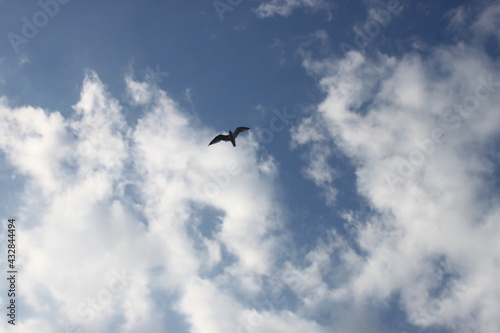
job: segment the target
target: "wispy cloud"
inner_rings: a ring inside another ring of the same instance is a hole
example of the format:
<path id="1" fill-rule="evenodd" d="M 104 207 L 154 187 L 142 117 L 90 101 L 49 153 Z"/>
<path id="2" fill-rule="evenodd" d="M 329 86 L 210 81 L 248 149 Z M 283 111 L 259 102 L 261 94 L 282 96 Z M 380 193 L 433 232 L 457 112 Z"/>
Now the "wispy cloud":
<path id="1" fill-rule="evenodd" d="M 265 18 L 275 16 L 289 16 L 295 9 L 300 8 L 304 8 L 315 11 L 320 10 L 329 10 L 331 6 L 327 1 L 321 0 L 270 0 L 262 2 L 256 10 L 257 15 L 261 18 Z"/>

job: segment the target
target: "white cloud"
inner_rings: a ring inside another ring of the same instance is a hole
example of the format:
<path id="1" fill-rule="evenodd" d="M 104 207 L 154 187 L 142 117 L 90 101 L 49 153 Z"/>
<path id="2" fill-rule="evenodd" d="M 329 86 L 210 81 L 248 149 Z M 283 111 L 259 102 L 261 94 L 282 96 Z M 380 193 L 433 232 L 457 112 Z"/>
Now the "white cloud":
<path id="1" fill-rule="evenodd" d="M 125 77 L 129 98 L 144 114 L 133 129 L 125 122 L 120 102 L 110 95 L 96 73 L 88 71 L 74 115 L 66 120 L 61 114 L 27 106 L 16 108 L 10 106 L 4 97 L 0 106 L 0 147 L 15 172 L 23 176 L 24 190 L 18 201 L 18 245 L 23 254 L 19 269 L 22 274 L 22 291 L 19 301 L 27 307 L 19 332 L 33 332 L 33 325 L 41 331 L 82 331 L 165 332 L 169 326 L 164 317 L 164 311 L 173 311 L 186 320 L 177 324 L 191 327 L 194 331 L 215 332 L 236 330 L 241 316 L 248 310 L 249 303 L 244 299 L 263 292 L 263 280 L 274 273 L 277 259 L 281 258 L 286 235 L 274 186 L 277 168 L 272 157 L 257 155 L 258 145 L 251 133 L 239 139 L 238 149 L 222 144 L 206 148 L 215 131 L 202 126 L 194 116 L 184 113 L 170 97 L 156 86 Z M 158 306 L 160 294 L 172 295 L 167 306 Z M 203 222 L 211 230 L 207 235 L 197 228 Z M 216 211 L 217 215 L 206 214 L 208 208 Z"/>
<path id="2" fill-rule="evenodd" d="M 303 172 L 306 178 L 310 179 L 318 186 L 323 189 L 323 194 L 328 205 L 333 205 L 336 199 L 337 193 L 336 189 L 332 186 L 335 176 L 335 170 L 329 165 L 329 159 L 333 154 L 330 147 L 323 145 L 313 145 L 309 156 L 310 162 Z"/>
<path id="3" fill-rule="evenodd" d="M 261 18 L 265 18 L 275 16 L 277 15 L 282 16 L 289 16 L 292 12 L 294 10 L 298 8 L 304 7 L 315 11 L 325 9 L 329 10 L 330 6 L 327 1 L 321 0 L 269 0 L 262 2 L 256 10 L 257 15 Z"/>
<path id="4" fill-rule="evenodd" d="M 194 279 L 187 282 L 185 286 L 186 290 L 185 295 L 180 302 L 179 306 L 181 312 L 185 313 L 190 319 L 192 326 L 191 332 L 235 332 L 238 325 L 238 319 L 239 313 L 242 309 L 240 304 L 232 298 L 227 296 L 225 292 L 221 290 L 208 281 L 198 279 Z"/>
<path id="5" fill-rule="evenodd" d="M 207 128 L 155 85 L 125 77 L 129 102 L 142 113 L 135 127 L 127 124 L 121 111 L 124 104 L 110 95 L 96 73 L 88 71 L 72 118 L 30 106 L 12 107 L 6 98 L 0 99 L 0 148 L 10 169 L 25 185 L 17 199 L 19 206 L 18 217 L 21 279 L 19 301 L 24 305 L 23 320 L 16 328 L 19 332 L 89 331 L 168 332 L 180 327 L 191 332 L 401 332 L 387 325 L 379 314 L 391 314 L 391 307 L 400 306 L 410 323 L 426 328 L 437 323 L 459 333 L 467 328 L 483 332 L 498 332 L 500 253 L 498 245 L 500 208 L 496 189 L 492 183 L 500 158 L 494 150 L 499 131 L 499 65 L 481 51 L 463 42 L 433 49 L 427 57 L 415 53 L 396 58 L 382 55 L 373 60 L 355 52 L 340 60 L 306 58 L 303 66 L 318 78 L 327 96 L 313 115 L 304 120 L 292 131 L 295 145 L 311 147 L 303 173 L 323 191 L 326 202 L 333 203 L 340 190 L 336 188 L 335 153 L 342 152 L 355 167 L 358 193 L 366 199 L 370 212 L 343 212 L 347 234 L 329 230 L 302 259 L 288 237 L 276 184 L 280 169 L 272 156 L 262 155 L 252 131 L 239 138 L 237 149 L 225 144 L 206 147 L 215 130 Z M 298 6 L 317 10 L 322 2 L 271 1 L 261 6 L 261 16 L 288 15 Z M 479 16 L 476 27 L 491 27 L 489 17 Z M 171 316 L 180 321 L 172 326 Z"/>
<path id="6" fill-rule="evenodd" d="M 323 146 L 323 156 L 310 161 L 307 168 L 314 169 L 319 161 L 329 161 L 331 145 L 338 146 L 356 167 L 358 193 L 366 199 L 373 213 L 367 217 L 347 215 L 355 245 L 346 243 L 334 252 L 329 259 L 331 272 L 336 272 L 331 285 L 317 283 L 310 287 L 306 281 L 297 284 L 296 291 L 306 290 L 307 295 L 319 295 L 308 302 L 311 308 L 344 305 L 343 309 L 351 308 L 359 322 L 368 323 L 362 315 L 370 303 L 382 310 L 395 296 L 410 323 L 425 328 L 439 324 L 455 332 L 497 332 L 500 322 L 490 309 L 500 307 L 500 290 L 498 282 L 500 271 L 500 249 L 496 240 L 500 234 L 498 192 L 492 181 L 500 161 L 495 151 L 500 129 L 500 115 L 497 111 L 500 100 L 500 65 L 475 47 L 463 42 L 454 45 L 434 48 L 428 57 L 414 52 L 398 58 L 380 55 L 372 59 L 355 52 L 340 60 L 316 60 L 309 58 L 304 61 L 305 68 L 317 76 L 317 68 L 327 68 L 320 84 L 327 95 L 315 114 L 305 119 L 293 132 L 296 144 L 309 146 L 312 151 L 320 152 Z M 304 273 L 316 267 L 323 259 L 317 256 L 308 265 L 298 271 Z M 477 22 L 488 22 L 486 13 L 496 10 L 493 5 L 480 14 Z M 355 331 L 354 321 L 340 319 L 347 331 Z M 373 318 L 374 328 L 390 332 Z M 326 130 L 326 135 L 318 135 L 318 128 Z M 329 186 L 336 192 L 334 180 Z M 314 273 L 318 278 L 326 275 Z"/>
<path id="7" fill-rule="evenodd" d="M 445 15 L 449 20 L 448 30 L 454 32 L 460 32 L 479 48 L 482 48 L 485 42 L 492 37 L 496 40 L 497 44 L 500 40 L 498 17 L 500 14 L 500 5 L 494 1 L 483 1 L 479 3 L 467 3 L 452 9 Z"/>
<path id="8" fill-rule="evenodd" d="M 485 10 L 481 14 L 475 23 L 473 27 L 475 29 L 481 34 L 489 35 L 490 34 L 494 35 L 497 39 L 497 41 L 500 41 L 500 25 L 499 21 L 500 11 L 500 4 L 497 3 L 490 6 Z"/>

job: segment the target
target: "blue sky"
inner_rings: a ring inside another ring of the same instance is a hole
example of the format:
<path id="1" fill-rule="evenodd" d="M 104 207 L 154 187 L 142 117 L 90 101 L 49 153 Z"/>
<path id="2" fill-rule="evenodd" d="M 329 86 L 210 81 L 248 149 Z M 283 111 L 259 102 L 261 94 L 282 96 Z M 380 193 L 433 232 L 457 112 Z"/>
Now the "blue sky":
<path id="1" fill-rule="evenodd" d="M 0 216 L 2 220 L 0 268 L 7 274 L 7 219 L 17 219 L 18 272 L 17 317 L 15 328 L 3 318 L 0 331 L 13 332 L 366 332 L 500 332 L 500 280 L 499 132 L 500 72 L 500 5 L 495 1 L 414 1 L 240 0 L 165 2 L 153 1 L 1 0 L 0 11 Z M 252 128 L 237 138 L 237 148 L 225 143 L 206 147 L 213 137 L 240 125 Z M 6 284 L 0 284 L 2 309 L 9 301 Z"/>

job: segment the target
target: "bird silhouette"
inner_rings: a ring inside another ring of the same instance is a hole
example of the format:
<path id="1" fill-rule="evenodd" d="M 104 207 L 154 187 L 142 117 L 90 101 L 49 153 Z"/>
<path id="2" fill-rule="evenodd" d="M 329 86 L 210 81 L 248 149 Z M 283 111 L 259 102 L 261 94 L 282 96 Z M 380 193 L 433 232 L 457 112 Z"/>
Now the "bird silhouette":
<path id="1" fill-rule="evenodd" d="M 249 130 L 251 128 L 245 127 L 237 127 L 234 132 L 230 131 L 228 135 L 222 134 L 217 135 L 209 144 L 208 146 L 217 143 L 221 141 L 230 141 L 235 148 L 236 144 L 235 140 L 238 135 L 242 132 Z"/>

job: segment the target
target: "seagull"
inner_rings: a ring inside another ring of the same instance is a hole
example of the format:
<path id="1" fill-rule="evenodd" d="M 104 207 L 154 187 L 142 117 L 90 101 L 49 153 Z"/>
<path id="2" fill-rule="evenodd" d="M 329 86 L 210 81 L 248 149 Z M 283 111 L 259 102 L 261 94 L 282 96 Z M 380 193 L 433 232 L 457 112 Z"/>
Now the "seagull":
<path id="1" fill-rule="evenodd" d="M 228 135 L 220 134 L 215 137 L 209 144 L 208 146 L 217 143 L 221 141 L 230 141 L 234 148 L 236 145 L 235 140 L 239 133 L 249 130 L 251 128 L 245 127 L 237 127 L 234 132 L 230 131 Z"/>

